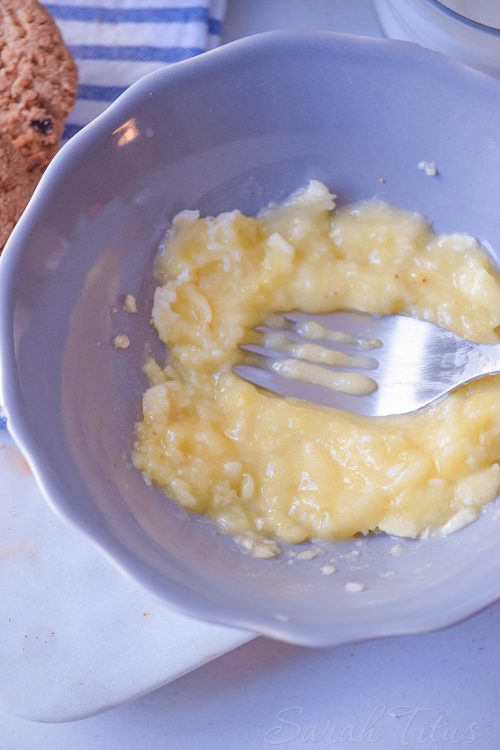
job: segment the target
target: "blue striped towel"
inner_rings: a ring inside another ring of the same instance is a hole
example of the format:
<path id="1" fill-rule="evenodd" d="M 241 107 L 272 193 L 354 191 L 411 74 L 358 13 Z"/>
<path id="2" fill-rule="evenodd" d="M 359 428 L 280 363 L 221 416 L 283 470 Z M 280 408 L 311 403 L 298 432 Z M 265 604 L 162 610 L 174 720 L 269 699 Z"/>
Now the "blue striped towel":
<path id="1" fill-rule="evenodd" d="M 52 0 L 43 3 L 55 20 L 66 44 L 71 51 L 79 70 L 79 85 L 77 103 L 67 122 L 64 134 L 66 140 L 101 113 L 130 85 L 149 73 L 168 64 L 178 62 L 201 53 L 218 45 L 227 0 L 145 0 L 141 5 L 141 0 Z M 6 428 L 6 420 L 0 405 L 0 429 Z"/>
<path id="2" fill-rule="evenodd" d="M 170 63 L 178 62 L 201 53 L 218 45 L 226 0 L 116 0 L 52 0 L 43 3 L 52 15 L 78 66 L 80 80 L 76 105 L 67 122 L 64 137 L 68 139 L 99 114 L 130 85 L 147 74 Z"/>

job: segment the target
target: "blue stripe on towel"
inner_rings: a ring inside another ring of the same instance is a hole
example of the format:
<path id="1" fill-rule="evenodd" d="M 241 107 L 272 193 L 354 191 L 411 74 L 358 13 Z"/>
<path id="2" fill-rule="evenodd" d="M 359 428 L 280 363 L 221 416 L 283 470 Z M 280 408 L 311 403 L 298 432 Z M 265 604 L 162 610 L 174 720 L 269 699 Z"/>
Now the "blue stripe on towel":
<path id="1" fill-rule="evenodd" d="M 64 140 L 68 140 L 81 130 L 85 125 L 80 125 L 70 124 L 66 123 L 64 127 L 62 139 Z"/>
<path id="2" fill-rule="evenodd" d="M 127 87 L 111 86 L 103 86 L 84 84 L 80 84 L 78 88 L 78 99 L 108 102 L 112 102 L 125 91 Z"/>
<path id="3" fill-rule="evenodd" d="M 220 20 L 212 18 L 208 18 L 208 33 L 219 36 L 221 35 L 222 27 L 222 23 Z"/>
<path id="4" fill-rule="evenodd" d="M 208 22 L 208 9 L 204 7 L 166 8 L 111 8 L 92 6 L 58 5 L 47 4 L 45 6 L 56 20 L 65 21 L 93 22 L 102 23 L 177 23 Z"/>
<path id="5" fill-rule="evenodd" d="M 205 50 L 201 48 L 168 47 L 138 46 L 125 46 L 83 45 L 70 45 L 69 48 L 75 60 L 96 60 L 175 63 L 203 53 Z"/>

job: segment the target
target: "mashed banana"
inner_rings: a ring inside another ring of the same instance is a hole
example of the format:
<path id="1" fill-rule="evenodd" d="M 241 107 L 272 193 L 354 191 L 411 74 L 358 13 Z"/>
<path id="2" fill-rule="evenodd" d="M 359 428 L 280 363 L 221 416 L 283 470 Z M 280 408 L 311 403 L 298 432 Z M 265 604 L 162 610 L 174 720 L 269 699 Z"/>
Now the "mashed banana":
<path id="1" fill-rule="evenodd" d="M 189 510 L 212 516 L 225 531 L 241 536 L 262 557 L 280 551 L 271 536 L 296 544 L 310 538 L 335 539 L 375 530 L 410 537 L 439 530 L 447 534 L 475 520 L 481 508 L 498 494 L 500 479 L 500 376 L 488 377 L 467 386 L 418 413 L 396 417 L 364 418 L 298 401 L 278 398 L 240 379 L 230 368 L 242 357 L 238 345 L 267 316 L 279 311 L 300 310 L 317 313 L 349 308 L 381 314 L 404 312 L 438 323 L 473 341 L 498 344 L 496 328 L 500 323 L 500 278 L 478 241 L 465 235 L 436 236 L 423 216 L 374 201 L 335 210 L 334 198 L 323 184 L 314 181 L 283 203 L 252 219 L 236 211 L 202 219 L 196 211 L 184 211 L 176 217 L 158 256 L 157 271 L 160 282 L 154 297 L 153 322 L 170 352 L 169 364 L 163 369 L 150 359 L 144 366 L 152 384 L 143 397 L 144 422 L 137 424 L 137 439 L 133 455 L 135 466 Z M 258 538 L 269 540 L 255 547 Z"/>

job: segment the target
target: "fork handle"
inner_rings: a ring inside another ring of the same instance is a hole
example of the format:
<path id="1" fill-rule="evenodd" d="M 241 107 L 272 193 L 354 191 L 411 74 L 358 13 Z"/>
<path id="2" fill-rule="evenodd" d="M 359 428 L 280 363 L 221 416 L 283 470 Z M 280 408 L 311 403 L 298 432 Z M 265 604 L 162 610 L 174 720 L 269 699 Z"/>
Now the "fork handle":
<path id="1" fill-rule="evenodd" d="M 491 375 L 500 373 L 500 344 L 475 344 L 468 353 L 463 366 L 462 373 L 463 379 L 460 384 L 465 384 L 486 375 Z"/>

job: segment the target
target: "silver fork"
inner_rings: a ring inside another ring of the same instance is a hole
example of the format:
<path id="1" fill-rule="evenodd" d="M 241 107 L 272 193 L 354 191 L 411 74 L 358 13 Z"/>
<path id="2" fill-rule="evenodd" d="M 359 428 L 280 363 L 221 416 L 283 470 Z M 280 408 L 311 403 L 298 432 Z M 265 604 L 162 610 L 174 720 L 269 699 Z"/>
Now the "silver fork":
<path id="1" fill-rule="evenodd" d="M 234 366 L 234 372 L 252 383 L 282 396 L 292 397 L 366 416 L 383 416 L 407 413 L 423 407 L 462 385 L 486 375 L 500 372 L 500 346 L 473 343 L 435 324 L 401 314 L 380 317 L 364 313 L 346 311 L 317 315 L 293 312 L 273 316 L 263 325 L 257 327 L 254 339 L 240 346 L 245 352 L 242 363 Z M 353 357 L 338 365 L 325 364 L 322 360 L 339 356 L 328 352 L 336 352 Z M 371 393 L 369 386 L 357 389 L 358 374 L 363 376 L 361 383 L 372 382 Z M 308 365 L 296 367 L 293 362 L 304 362 Z M 346 382 L 350 393 L 342 389 Z"/>

